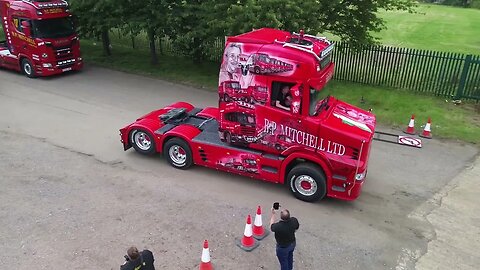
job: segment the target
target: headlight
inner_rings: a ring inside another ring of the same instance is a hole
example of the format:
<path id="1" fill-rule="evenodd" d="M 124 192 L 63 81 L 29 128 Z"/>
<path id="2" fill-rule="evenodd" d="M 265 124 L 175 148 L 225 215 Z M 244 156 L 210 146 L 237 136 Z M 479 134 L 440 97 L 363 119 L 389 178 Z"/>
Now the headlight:
<path id="1" fill-rule="evenodd" d="M 48 56 L 48 54 L 47 53 L 43 53 L 42 56 L 43 58 L 47 58 Z"/>
<path id="2" fill-rule="evenodd" d="M 45 68 L 52 68 L 52 64 L 48 63 L 44 63 L 41 65 Z"/>
<path id="3" fill-rule="evenodd" d="M 364 179 L 365 177 L 365 172 L 361 173 L 355 175 L 355 180 L 360 181 Z"/>
<path id="4" fill-rule="evenodd" d="M 82 61 L 82 58 L 80 57 L 77 58 L 78 61 Z"/>

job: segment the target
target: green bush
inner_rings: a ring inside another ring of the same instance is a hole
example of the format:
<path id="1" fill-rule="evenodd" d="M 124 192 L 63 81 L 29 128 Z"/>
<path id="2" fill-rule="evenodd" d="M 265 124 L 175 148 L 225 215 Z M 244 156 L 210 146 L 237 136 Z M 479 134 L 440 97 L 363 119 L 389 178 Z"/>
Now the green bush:
<path id="1" fill-rule="evenodd" d="M 480 0 L 472 0 L 471 3 L 470 7 L 472 8 L 479 9 L 480 9 Z"/>

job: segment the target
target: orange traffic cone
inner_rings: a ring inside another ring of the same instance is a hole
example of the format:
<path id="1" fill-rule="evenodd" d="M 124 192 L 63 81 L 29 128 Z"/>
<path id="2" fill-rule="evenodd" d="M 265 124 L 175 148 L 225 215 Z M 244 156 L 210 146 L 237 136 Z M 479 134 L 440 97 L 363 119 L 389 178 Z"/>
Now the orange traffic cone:
<path id="1" fill-rule="evenodd" d="M 248 215 L 243 237 L 241 240 L 237 239 L 236 238 L 236 243 L 242 250 L 246 251 L 250 251 L 254 249 L 259 246 L 259 242 L 255 240 L 252 235 L 252 230 L 251 217 L 252 216 Z"/>
<path id="2" fill-rule="evenodd" d="M 425 126 L 423 132 L 418 136 L 425 138 L 430 139 L 432 138 L 431 131 L 431 119 L 429 116 L 428 121 Z"/>
<path id="3" fill-rule="evenodd" d="M 265 230 L 262 224 L 261 208 L 262 207 L 258 206 L 257 211 L 254 222 L 253 231 L 253 237 L 258 240 L 261 240 L 267 236 L 269 232 L 268 230 Z"/>
<path id="4" fill-rule="evenodd" d="M 415 117 L 413 113 L 410 120 L 410 121 L 407 128 L 404 132 L 404 133 L 409 134 L 413 134 L 411 135 L 415 134 L 414 123 L 414 117 Z"/>
<path id="5" fill-rule="evenodd" d="M 205 239 L 202 253 L 201 262 L 199 268 L 199 270 L 214 270 L 210 261 L 210 257 L 208 245 L 208 241 L 206 240 Z"/>

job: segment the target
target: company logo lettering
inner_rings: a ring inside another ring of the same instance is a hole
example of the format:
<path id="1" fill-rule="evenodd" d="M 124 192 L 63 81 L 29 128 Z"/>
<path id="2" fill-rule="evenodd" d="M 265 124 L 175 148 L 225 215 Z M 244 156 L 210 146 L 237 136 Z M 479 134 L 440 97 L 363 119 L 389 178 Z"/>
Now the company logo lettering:
<path id="1" fill-rule="evenodd" d="M 344 145 L 328 140 L 324 139 L 300 130 L 298 130 L 282 124 L 280 124 L 280 135 L 284 135 L 291 139 L 295 143 L 336 155 L 343 156 L 345 153 L 346 149 Z M 272 121 L 268 119 L 265 119 L 265 130 L 271 135 L 275 135 L 275 131 L 277 130 L 277 123 Z"/>
<path id="2" fill-rule="evenodd" d="M 16 37 L 22 40 L 27 42 L 28 43 L 32 46 L 37 47 L 37 45 L 34 40 L 30 38 L 25 36 L 26 35 L 15 33 L 16 32 L 12 33 L 13 37 Z"/>
<path id="3" fill-rule="evenodd" d="M 44 9 L 44 13 L 47 14 L 51 14 L 62 13 L 63 11 L 63 9 L 61 8 L 53 8 L 51 9 Z"/>

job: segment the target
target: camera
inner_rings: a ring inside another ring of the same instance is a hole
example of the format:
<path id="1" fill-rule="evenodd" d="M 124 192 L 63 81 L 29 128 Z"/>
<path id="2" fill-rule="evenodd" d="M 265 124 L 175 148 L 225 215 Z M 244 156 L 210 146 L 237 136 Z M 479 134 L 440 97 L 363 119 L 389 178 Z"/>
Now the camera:
<path id="1" fill-rule="evenodd" d="M 125 260 L 128 261 L 130 260 L 128 256 L 129 255 L 124 255 Z"/>
<path id="2" fill-rule="evenodd" d="M 278 210 L 280 206 L 279 202 L 275 202 L 273 205 L 273 209 L 276 210 Z"/>

